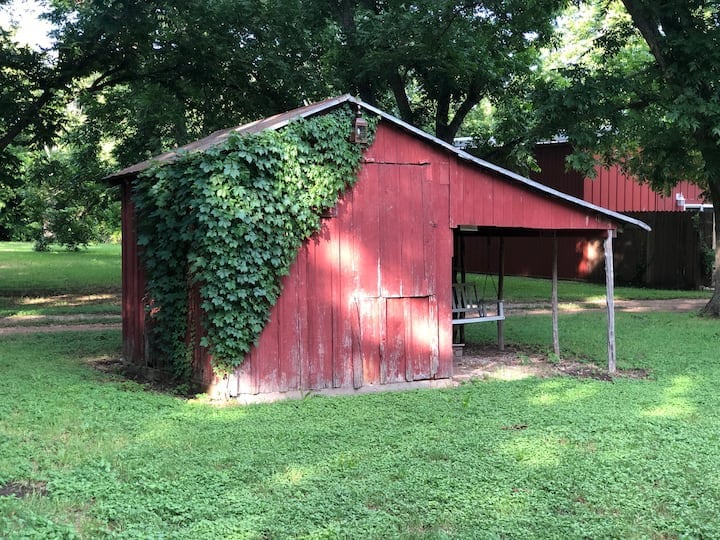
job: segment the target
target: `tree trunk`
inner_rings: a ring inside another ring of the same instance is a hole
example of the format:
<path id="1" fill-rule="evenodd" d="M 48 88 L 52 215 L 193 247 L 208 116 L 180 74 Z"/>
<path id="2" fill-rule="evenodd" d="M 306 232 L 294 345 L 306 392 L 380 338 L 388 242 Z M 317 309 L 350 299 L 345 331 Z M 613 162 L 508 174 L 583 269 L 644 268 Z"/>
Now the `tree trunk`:
<path id="1" fill-rule="evenodd" d="M 711 182 L 710 190 L 713 203 L 714 222 L 715 250 L 715 262 L 712 281 L 712 285 L 714 289 L 713 295 L 709 301 L 700 311 L 701 316 L 720 318 L 720 186 L 713 186 Z"/>
<path id="2" fill-rule="evenodd" d="M 709 201 L 713 203 L 715 250 L 715 261 L 712 282 L 714 289 L 713 295 L 707 305 L 702 308 L 699 313 L 702 316 L 720 318 L 720 238 L 719 234 L 720 230 L 720 156 L 719 152 L 720 148 L 716 142 L 711 130 L 707 129 L 697 130 L 695 134 L 695 138 L 705 163 L 705 168 L 708 173 L 707 190 Z"/>

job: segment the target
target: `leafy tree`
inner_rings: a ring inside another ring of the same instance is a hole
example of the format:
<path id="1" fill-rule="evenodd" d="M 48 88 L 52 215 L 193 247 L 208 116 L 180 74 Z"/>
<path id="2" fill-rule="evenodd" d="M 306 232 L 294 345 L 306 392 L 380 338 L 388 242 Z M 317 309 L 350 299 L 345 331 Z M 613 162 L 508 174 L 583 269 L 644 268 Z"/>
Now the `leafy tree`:
<path id="1" fill-rule="evenodd" d="M 0 29 L 0 98 L 0 134 L 6 133 L 16 118 L 21 115 L 24 104 L 31 99 L 34 89 L 33 80 L 42 75 L 43 54 L 21 47 L 13 41 L 10 29 Z M 7 142 L 0 151 L 0 239 L 9 240 L 22 217 L 19 207 L 21 200 L 20 189 L 23 184 L 21 172 L 23 164 L 29 151 L 27 144 L 32 137 L 40 143 L 48 139 L 44 121 L 38 121 L 32 132 L 17 136 Z"/>
<path id="2" fill-rule="evenodd" d="M 47 17 L 57 25 L 55 50 L 35 53 L 15 63 L 34 72 L 23 85 L 8 86 L 7 93 L 20 95 L 12 120 L 0 125 L 0 151 L 23 133 L 52 138 L 66 104 L 84 96 L 123 95 L 125 104 L 141 111 L 157 111 L 158 98 L 172 109 L 181 104 L 184 114 L 174 113 L 173 137 L 177 143 L 207 130 L 297 105 L 304 98 L 313 99 L 337 92 L 355 91 L 371 103 L 387 103 L 390 95 L 402 117 L 415 125 L 429 127 L 443 140 L 451 140 L 467 115 L 483 98 L 502 99 L 513 92 L 536 63 L 538 47 L 551 34 L 553 17 L 566 0 L 490 0 L 483 2 L 453 2 L 446 0 L 423 0 L 411 4 L 394 0 L 266 0 L 176 0 L 157 2 L 100 0 L 80 3 L 68 0 L 52 0 Z"/>
<path id="3" fill-rule="evenodd" d="M 113 142 L 112 151 L 119 165 L 136 162 L 176 144 L 182 144 L 218 128 L 296 105 L 308 92 L 317 87 L 318 56 L 309 37 L 311 29 L 293 24 L 303 9 L 299 2 L 173 0 L 169 2 L 111 1 L 76 2 L 57 0 L 50 2 L 46 17 L 55 23 L 55 44 L 48 50 L 36 51 L 13 42 L 11 31 L 0 30 L 0 60 L 5 68 L 0 73 L 0 206 L 7 206 L 0 223 L 19 231 L 23 218 L 39 219 L 39 215 L 77 216 L 75 224 L 64 231 L 75 231 L 79 243 L 86 242 L 88 228 L 80 223 L 89 218 L 73 201 L 91 202 L 75 195 L 95 193 L 98 189 L 89 183 L 103 176 L 96 158 L 101 148 L 91 149 L 89 145 Z M 21 169 L 17 149 L 24 149 L 34 163 Z M 35 223 L 36 231 L 59 221 L 46 219 Z M 18 192 L 22 188 L 26 201 L 19 212 Z M 79 113 L 89 123 L 83 127 L 74 122 Z M 90 124 L 94 137 L 86 139 Z M 42 208 L 42 195 L 50 197 Z"/>
<path id="4" fill-rule="evenodd" d="M 388 92 L 401 118 L 412 124 L 427 129 L 444 141 L 452 141 L 469 113 L 484 99 L 500 102 L 511 97 L 527 80 L 537 63 L 539 48 L 551 35 L 553 18 L 566 2 L 559 0 L 491 0 L 480 2 L 459 2 L 444 0 L 422 0 L 410 3 L 397 0 L 323 0 L 308 3 L 321 8 L 321 12 L 330 14 L 328 35 L 332 40 L 327 46 L 327 60 L 337 85 L 357 91 L 362 99 L 370 103 L 388 103 Z"/>
<path id="5" fill-rule="evenodd" d="M 25 236 L 35 241 L 35 250 L 44 250 L 52 243 L 62 244 L 73 251 L 93 241 L 108 240 L 118 227 L 120 218 L 119 202 L 115 193 L 98 180 L 115 168 L 113 163 L 103 151 L 101 133 L 88 122 L 82 122 L 72 128 L 62 139 L 61 144 L 36 153 L 26 162 L 24 174 L 26 182 L 21 190 L 22 200 L 20 208 L 28 225 Z"/>
<path id="6" fill-rule="evenodd" d="M 598 1 L 587 3 L 566 20 L 575 38 L 570 46 L 563 51 L 557 69 L 550 71 L 536 98 L 541 123 L 549 134 L 565 131 L 576 150 L 570 165 L 587 172 L 597 160 L 603 164 L 616 163 L 658 191 L 668 193 L 680 180 L 689 179 L 706 189 L 707 199 L 714 202 L 715 222 L 720 222 L 720 46 L 720 5 L 716 0 L 624 0 L 620 2 Z M 715 293 L 702 313 L 720 317 L 720 250 L 715 255 Z"/>
<path id="7" fill-rule="evenodd" d="M 99 0 L 90 2 L 53 0 L 46 16 L 56 24 L 54 47 L 47 51 L 35 51 L 25 48 L 2 48 L 3 61 L 14 79 L 2 89 L 15 108 L 3 115 L 0 124 L 0 151 L 24 134 L 40 143 L 51 143 L 64 121 L 63 111 L 71 101 L 87 108 L 95 100 L 94 116 L 108 107 L 107 120 L 113 119 L 112 111 L 144 113 L 141 120 L 134 113 L 122 124 L 126 128 L 121 139 L 147 135 L 132 128 L 146 128 L 151 142 L 186 142 L 200 131 L 227 126 L 228 122 L 273 112 L 296 104 L 317 88 L 319 62 L 309 29 L 294 24 L 302 15 L 303 5 L 299 2 L 239 0 L 175 0 L 160 2 Z M 151 113 L 167 107 L 170 111 L 159 125 L 152 121 L 159 116 Z M 123 103 L 117 107 L 108 100 L 119 97 Z M 165 137 L 154 137 L 164 132 Z"/>

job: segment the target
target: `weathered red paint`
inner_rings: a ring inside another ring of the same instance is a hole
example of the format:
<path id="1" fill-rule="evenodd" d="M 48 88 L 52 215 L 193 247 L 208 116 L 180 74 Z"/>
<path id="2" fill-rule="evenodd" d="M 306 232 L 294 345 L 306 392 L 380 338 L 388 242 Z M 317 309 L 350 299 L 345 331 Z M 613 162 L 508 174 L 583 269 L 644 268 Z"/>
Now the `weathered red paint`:
<path id="1" fill-rule="evenodd" d="M 136 364 L 146 366 L 145 343 L 145 318 L 144 295 L 145 281 L 143 268 L 139 258 L 135 225 L 135 210 L 131 195 L 131 185 L 125 181 L 121 186 L 122 211 L 121 215 L 122 225 L 122 312 L 123 354 L 125 358 L 130 359 Z"/>
<path id="2" fill-rule="evenodd" d="M 615 228 L 614 224 L 585 208 L 531 189 L 459 158 L 454 152 L 409 134 L 389 122 L 380 121 L 374 144 L 365 151 L 357 183 L 341 197 L 331 217 L 323 218 L 322 228 L 300 249 L 288 275 L 282 279 L 283 290 L 256 345 L 234 375 L 223 382 L 229 395 L 359 386 L 444 378 L 452 375 L 451 263 L 453 254 L 453 229 L 462 224 L 489 229 L 579 230 L 596 234 Z M 132 227 L 132 209 L 128 188 L 124 188 L 124 231 L 126 296 L 124 304 L 126 356 L 136 363 L 142 355 L 137 345 L 143 340 L 142 279 Z M 207 350 L 194 347 L 195 372 L 208 383 L 211 379 Z M 201 316 L 197 295 L 190 295 L 192 327 L 198 333 Z"/>

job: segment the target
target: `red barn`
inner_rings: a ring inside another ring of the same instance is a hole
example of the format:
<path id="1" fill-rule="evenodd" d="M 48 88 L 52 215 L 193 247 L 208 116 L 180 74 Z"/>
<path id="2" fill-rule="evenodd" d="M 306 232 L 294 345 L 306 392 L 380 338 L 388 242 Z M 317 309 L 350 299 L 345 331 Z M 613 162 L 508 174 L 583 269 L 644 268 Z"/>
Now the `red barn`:
<path id="1" fill-rule="evenodd" d="M 616 275 L 621 282 L 659 287 L 691 289 L 698 287 L 710 278 L 703 251 L 713 246 L 713 218 L 712 205 L 705 203 L 701 187 L 687 181 L 679 182 L 668 196 L 653 191 L 648 184 L 642 184 L 622 171 L 620 167 L 596 167 L 594 179 L 566 169 L 566 158 L 573 150 L 568 142 L 558 141 L 536 145 L 535 153 L 540 171 L 532 174 L 532 178 L 547 186 L 585 201 L 638 219 L 651 225 L 653 230 L 649 235 L 634 229 L 627 229 L 618 238 L 614 251 Z M 604 275 L 602 271 L 603 249 L 597 239 L 579 236 L 564 238 L 561 242 L 559 273 L 563 278 L 601 280 Z M 538 246 L 537 239 L 517 238 L 508 241 L 506 268 L 508 274 L 548 277 L 551 271 L 549 261 L 539 256 L 526 256 L 529 246 Z M 496 242 L 484 240 L 468 242 L 468 268 L 478 272 L 494 271 L 495 267 L 488 263 L 488 252 L 493 253 L 497 249 Z M 545 250 L 549 249 L 548 240 L 539 240 Z"/>
<path id="2" fill-rule="evenodd" d="M 185 147 L 189 151 L 201 151 L 225 140 L 231 132 L 253 133 L 263 129 L 281 129 L 293 119 L 320 115 L 342 106 L 352 106 L 364 114 L 380 117 L 374 143 L 364 151 L 357 183 L 343 194 L 334 209 L 324 217 L 321 230 L 302 246 L 288 276 L 284 277 L 282 293 L 256 345 L 235 374 L 224 381 L 225 391 L 231 396 L 271 393 L 288 393 L 335 388 L 354 389 L 370 385 L 382 385 L 451 378 L 453 371 L 452 330 L 452 294 L 454 245 L 461 229 L 492 236 L 581 234 L 602 239 L 624 224 L 649 229 L 644 223 L 566 195 L 541 184 L 475 158 L 351 96 L 342 96 L 219 133 Z M 157 367 L 155 359 L 146 357 L 144 322 L 144 280 L 135 238 L 131 183 L 150 162 L 144 162 L 108 177 L 123 188 L 123 340 L 126 359 L 138 365 Z M 194 373 L 206 383 L 213 382 L 207 352 L 199 346 L 194 352 Z M 191 317 L 199 324 L 197 298 L 191 298 Z M 173 159 L 173 152 L 158 157 L 160 161 Z"/>

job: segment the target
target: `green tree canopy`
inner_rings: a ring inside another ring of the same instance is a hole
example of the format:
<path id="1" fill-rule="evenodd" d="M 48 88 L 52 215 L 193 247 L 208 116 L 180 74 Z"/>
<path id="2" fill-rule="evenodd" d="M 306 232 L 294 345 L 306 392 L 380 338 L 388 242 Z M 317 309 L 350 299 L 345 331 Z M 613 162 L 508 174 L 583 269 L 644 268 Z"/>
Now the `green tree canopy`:
<path id="1" fill-rule="evenodd" d="M 54 23 L 54 46 L 40 52 L 15 44 L 9 32 L 0 31 L 0 60 L 5 68 L 0 75 L 0 160 L 5 171 L 0 182 L 1 201 L 8 205 L 21 185 L 33 181 L 26 172 L 46 170 L 38 166 L 18 168 L 17 150 L 30 151 L 29 160 L 45 160 L 43 149 L 65 148 L 64 161 L 94 156 L 90 162 L 60 168 L 68 175 L 90 179 L 91 172 L 131 164 L 178 144 L 184 144 L 214 130 L 298 106 L 303 102 L 346 92 L 358 93 L 367 101 L 396 111 L 403 119 L 450 142 L 471 110 L 483 99 L 501 105 L 529 87 L 537 67 L 540 46 L 550 38 L 553 18 L 567 0 L 488 0 L 481 2 L 427 0 L 411 3 L 382 0 L 243 0 L 95 1 L 48 0 L 45 17 Z M 92 140 L 111 149 L 107 161 L 96 161 L 103 153 L 69 148 L 84 138 L 71 134 L 78 112 L 96 135 Z"/>
<path id="2" fill-rule="evenodd" d="M 620 164 L 624 169 L 660 192 L 667 192 L 681 180 L 690 180 L 705 188 L 708 200 L 714 202 L 716 222 L 720 222 L 720 49 L 720 26 L 719 2 L 707 0 L 625 0 L 587 2 L 572 10 L 564 20 L 565 28 L 571 39 L 555 59 L 534 99 L 538 113 L 537 126 L 545 130 L 545 136 L 565 133 L 577 151 L 571 160 L 572 167 L 588 171 L 595 162 Z M 715 293 L 704 312 L 716 316 L 720 315 L 719 250 L 716 254 Z"/>
<path id="3" fill-rule="evenodd" d="M 325 95 L 326 91 L 318 72 L 321 61 L 311 38 L 313 29 L 294 24 L 304 8 L 300 2 L 284 2 L 172 0 L 168 2 L 112 1 L 75 2 L 52 0 L 45 15 L 54 24 L 54 44 L 47 50 L 35 50 L 15 42 L 10 28 L 0 30 L 0 84 L 0 229 L 0 234 L 7 239 L 10 228 L 28 230 L 20 222 L 45 218 L 34 229 L 45 228 L 48 214 L 88 218 L 88 213 L 77 207 L 74 212 L 59 211 L 72 197 L 60 196 L 60 185 L 69 195 L 78 183 L 95 192 L 92 179 L 99 179 L 113 167 L 130 164 L 223 127 L 294 106 L 301 100 Z M 58 194 L 41 209 L 42 197 L 50 193 Z M 37 205 L 19 204 L 30 195 Z M 77 222 L 68 230 L 83 231 L 83 224 Z M 54 186 L 52 190 L 38 189 L 41 184 Z M 52 180 L 41 176 L 52 172 Z"/>
<path id="4" fill-rule="evenodd" d="M 560 0 L 489 0 L 482 2 L 459 2 L 443 0 L 421 0 L 416 2 L 359 0 L 324 0 L 314 3 L 330 16 L 332 42 L 328 44 L 329 63 L 336 83 L 355 91 L 367 102 L 394 106 L 403 120 L 432 132 L 444 141 L 452 141 L 467 116 L 482 99 L 498 102 L 512 98 L 513 93 L 524 84 L 537 65 L 539 49 L 551 36 L 553 19 L 565 2 Z"/>

